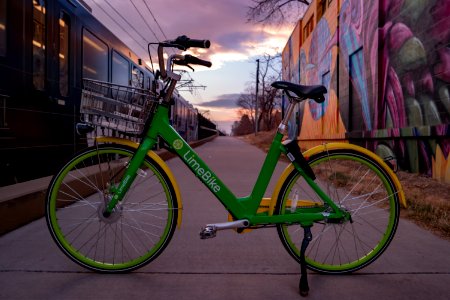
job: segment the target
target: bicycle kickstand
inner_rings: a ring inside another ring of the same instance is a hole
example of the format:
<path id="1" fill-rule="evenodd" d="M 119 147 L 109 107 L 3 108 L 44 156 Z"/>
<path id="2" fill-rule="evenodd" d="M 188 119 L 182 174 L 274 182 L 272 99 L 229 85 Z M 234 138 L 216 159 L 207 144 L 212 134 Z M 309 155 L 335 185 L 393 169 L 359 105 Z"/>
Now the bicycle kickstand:
<path id="1" fill-rule="evenodd" d="M 307 277 L 307 273 L 305 257 L 305 253 L 309 243 L 312 239 L 311 227 L 309 226 L 305 226 L 303 227 L 304 231 L 304 235 L 300 251 L 300 259 L 301 275 L 299 283 L 299 291 L 301 296 L 304 297 L 308 296 L 309 290 L 308 280 Z"/>

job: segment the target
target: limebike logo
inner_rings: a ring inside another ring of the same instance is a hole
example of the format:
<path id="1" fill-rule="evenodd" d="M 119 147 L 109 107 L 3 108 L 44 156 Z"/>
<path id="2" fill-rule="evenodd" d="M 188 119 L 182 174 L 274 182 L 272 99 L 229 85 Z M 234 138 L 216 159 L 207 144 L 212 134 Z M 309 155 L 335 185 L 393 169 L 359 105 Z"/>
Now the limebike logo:
<path id="1" fill-rule="evenodd" d="M 200 164 L 195 160 L 194 153 L 190 156 L 188 155 L 192 152 L 189 149 L 183 156 L 183 157 L 188 165 L 194 170 L 197 176 L 201 178 L 204 183 L 213 191 L 216 193 L 220 191 L 221 187 L 216 182 L 217 178 L 214 177 L 210 171 L 206 170 L 200 166 Z"/>

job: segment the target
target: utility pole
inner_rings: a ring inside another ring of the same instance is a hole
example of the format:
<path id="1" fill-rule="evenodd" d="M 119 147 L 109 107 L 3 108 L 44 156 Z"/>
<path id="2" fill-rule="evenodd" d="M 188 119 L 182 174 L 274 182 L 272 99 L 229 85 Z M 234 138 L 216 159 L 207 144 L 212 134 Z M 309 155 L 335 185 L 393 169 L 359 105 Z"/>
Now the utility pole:
<path id="1" fill-rule="evenodd" d="M 256 60 L 257 64 L 256 80 L 255 105 L 255 135 L 257 134 L 258 130 L 258 96 L 259 78 L 259 63 L 260 63 L 259 59 Z"/>

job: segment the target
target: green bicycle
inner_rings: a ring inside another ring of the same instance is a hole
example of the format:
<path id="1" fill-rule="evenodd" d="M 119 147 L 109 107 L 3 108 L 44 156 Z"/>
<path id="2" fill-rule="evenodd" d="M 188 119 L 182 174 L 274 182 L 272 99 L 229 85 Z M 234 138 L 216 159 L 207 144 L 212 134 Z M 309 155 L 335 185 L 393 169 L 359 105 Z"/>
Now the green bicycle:
<path id="1" fill-rule="evenodd" d="M 284 90 L 290 101 L 286 114 L 278 129 L 251 194 L 244 197 L 236 197 L 172 127 L 168 117 L 172 94 L 181 76 L 173 71 L 173 65 L 201 65 L 210 67 L 211 63 L 190 55 L 174 54 L 167 59 L 167 68 L 163 56 L 163 48 L 170 47 L 186 50 L 190 47 L 209 48 L 208 40 L 193 40 L 184 36 L 158 44 L 159 74 L 166 85 L 157 93 L 85 79 L 81 108 L 84 124 L 79 128 L 94 135 L 94 143 L 70 159 L 54 177 L 49 185 L 46 202 L 46 219 L 51 235 L 61 250 L 73 261 L 91 270 L 113 273 L 130 271 L 139 268 L 155 259 L 167 246 L 177 226 L 181 223 L 182 203 L 178 185 L 170 169 L 151 149 L 162 139 L 170 151 L 174 152 L 225 207 L 231 213 L 229 222 L 205 225 L 200 234 L 201 238 L 213 238 L 219 230 L 232 229 L 241 232 L 276 225 L 281 242 L 289 253 L 302 267 L 301 294 L 307 294 L 306 268 L 323 273 L 349 273 L 367 266 L 380 256 L 392 240 L 399 220 L 399 204 L 406 204 L 401 186 L 394 172 L 380 157 L 365 149 L 351 144 L 339 143 L 325 144 L 302 153 L 296 141 L 282 140 L 295 105 L 308 98 L 322 103 L 326 89 L 322 86 L 304 86 L 282 81 L 272 83 L 273 87 Z M 276 165 L 283 152 L 292 162 L 279 178 L 271 198 L 263 198 Z M 98 136 L 103 128 L 113 128 L 117 133 L 143 133 L 139 144 L 125 138 Z"/>

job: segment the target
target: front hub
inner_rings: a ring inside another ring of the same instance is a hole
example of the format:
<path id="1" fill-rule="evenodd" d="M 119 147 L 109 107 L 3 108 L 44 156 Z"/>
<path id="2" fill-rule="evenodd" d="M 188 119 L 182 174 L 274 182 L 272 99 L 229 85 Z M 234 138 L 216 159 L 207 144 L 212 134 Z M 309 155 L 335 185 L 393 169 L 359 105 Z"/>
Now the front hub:
<path id="1" fill-rule="evenodd" d="M 97 210 L 98 216 L 100 221 L 110 224 L 117 222 L 120 218 L 122 214 L 123 210 L 122 206 L 118 204 L 113 210 L 110 214 L 106 210 L 106 205 L 105 203 L 101 203 L 98 208 Z"/>

